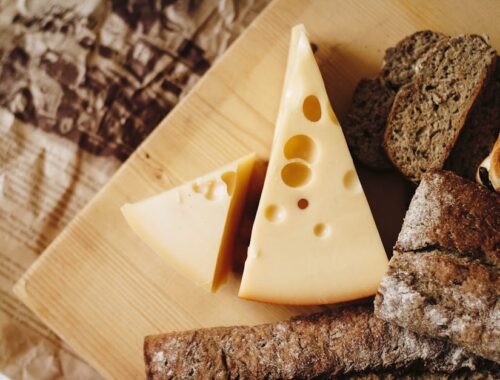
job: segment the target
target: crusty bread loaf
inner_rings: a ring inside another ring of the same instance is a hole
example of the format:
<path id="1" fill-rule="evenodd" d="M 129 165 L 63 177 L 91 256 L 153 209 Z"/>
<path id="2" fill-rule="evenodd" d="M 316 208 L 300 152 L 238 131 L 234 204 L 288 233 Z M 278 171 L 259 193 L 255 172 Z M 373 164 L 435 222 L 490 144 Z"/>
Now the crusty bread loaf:
<path id="1" fill-rule="evenodd" d="M 500 196 L 475 183 L 467 181 L 452 173 L 443 171 L 426 173 L 411 202 L 387 273 L 382 280 L 375 302 L 375 312 L 378 317 L 420 334 L 447 339 L 489 359 L 500 362 L 500 279 L 498 275 L 500 262 Z"/>
<path id="2" fill-rule="evenodd" d="M 385 320 L 396 323 L 420 334 L 449 339 L 456 344 L 460 344 L 477 354 L 500 362 L 500 328 L 498 299 L 500 295 L 500 280 L 498 270 L 466 257 L 457 257 L 451 252 L 440 249 L 433 249 L 425 252 L 420 251 L 396 252 L 391 260 L 388 273 L 383 279 L 380 286 L 380 294 L 376 300 L 377 315 Z"/>
<path id="3" fill-rule="evenodd" d="M 351 152 L 356 159 L 370 168 L 384 170 L 392 167 L 387 158 L 382 146 L 383 138 L 387 123 L 387 118 L 392 106 L 397 89 L 401 86 L 408 83 L 413 79 L 415 63 L 441 39 L 446 37 L 442 34 L 429 31 L 419 31 L 401 40 L 395 47 L 387 49 L 385 53 L 383 66 L 379 77 L 372 79 L 362 79 L 358 84 L 354 92 L 351 106 L 343 126 L 344 133 Z"/>
<path id="4" fill-rule="evenodd" d="M 343 126 L 344 133 L 351 152 L 356 159 L 362 163 L 374 169 L 387 169 L 392 167 L 388 160 L 382 147 L 382 142 L 387 122 L 387 117 L 390 111 L 396 92 L 385 86 L 380 78 L 375 79 L 362 79 L 358 84 L 354 92 L 350 109 Z"/>
<path id="5" fill-rule="evenodd" d="M 452 171 L 467 179 L 475 180 L 478 167 L 491 151 L 500 132 L 500 62 L 497 56 L 496 68 L 491 80 L 478 100 L 471 113 L 462 131 L 445 164 L 445 169 Z"/>
<path id="6" fill-rule="evenodd" d="M 197 379 L 306 379 L 319 377 L 328 378 L 357 372 L 402 371 L 416 369 L 452 373 L 456 371 L 481 369 L 498 371 L 498 365 L 468 353 L 461 348 L 442 341 L 424 338 L 374 317 L 372 306 L 352 306 L 317 314 L 294 318 L 285 322 L 255 326 L 225 327 L 174 333 L 145 337 L 144 354 L 148 379 L 192 378 Z"/>
<path id="7" fill-rule="evenodd" d="M 440 40 L 421 60 L 417 67 L 418 72 L 413 82 L 401 88 L 396 96 L 389 116 L 383 144 L 390 161 L 411 181 L 418 182 L 424 172 L 433 169 L 442 169 L 465 123 L 467 117 L 482 89 L 488 81 L 495 67 L 496 53 L 482 36 L 474 35 L 464 35 Z"/>
<path id="8" fill-rule="evenodd" d="M 416 32 L 408 36 L 397 43 L 395 47 L 387 49 L 385 53 L 381 76 L 387 86 L 392 88 L 397 89 L 413 80 L 415 75 L 415 66 L 419 59 L 423 57 L 437 42 L 448 37 L 443 34 L 436 32 L 426 30 Z"/>
<path id="9" fill-rule="evenodd" d="M 425 250 L 436 247 L 452 251 L 457 255 L 471 257 L 491 266 L 500 267 L 500 197 L 477 184 L 466 180 L 450 172 L 444 171 L 430 172 L 418 187 L 407 211 L 402 228 L 394 249 L 401 252 Z"/>

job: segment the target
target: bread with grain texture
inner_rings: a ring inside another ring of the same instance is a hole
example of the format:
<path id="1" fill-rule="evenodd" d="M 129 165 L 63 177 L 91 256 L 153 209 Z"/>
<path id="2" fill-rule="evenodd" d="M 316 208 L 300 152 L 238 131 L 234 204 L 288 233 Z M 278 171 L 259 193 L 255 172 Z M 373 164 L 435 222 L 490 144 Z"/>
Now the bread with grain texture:
<path id="1" fill-rule="evenodd" d="M 415 76 L 415 67 L 418 61 L 432 49 L 437 42 L 449 37 L 441 33 L 428 30 L 416 32 L 406 37 L 400 41 L 393 47 L 387 49 L 384 56 L 381 76 L 386 86 L 397 90 L 401 87 L 411 82 Z"/>
<path id="2" fill-rule="evenodd" d="M 455 255 L 469 257 L 480 261 L 490 266 L 500 267 L 500 196 L 473 182 L 464 179 L 453 173 L 446 171 L 435 171 L 427 174 L 417 189 L 411 201 L 395 246 L 395 250 L 401 252 L 426 250 L 435 247 L 455 252 Z"/>
<path id="3" fill-rule="evenodd" d="M 388 271 L 382 280 L 375 301 L 375 314 L 386 321 L 397 324 L 419 334 L 446 339 L 490 360 L 500 362 L 500 280 L 499 276 L 500 252 L 500 196 L 473 182 L 468 181 L 450 172 L 426 172 L 412 200 L 403 224 Z"/>
<path id="4" fill-rule="evenodd" d="M 500 132 L 500 62 L 497 56 L 496 69 L 490 81 L 479 98 L 470 115 L 462 131 L 445 164 L 445 169 L 452 171 L 467 179 L 475 180 L 477 171 L 479 166 L 492 150 L 496 140 Z"/>
<path id="5" fill-rule="evenodd" d="M 476 100 L 487 83 L 495 67 L 496 52 L 483 37 L 476 35 L 464 35 L 440 40 L 419 62 L 416 68 L 417 72 L 414 81 L 404 86 L 398 91 L 388 118 L 383 145 L 389 159 L 400 172 L 413 182 L 418 183 L 423 173 L 429 170 L 442 168 L 454 145 Z"/>
<path id="6" fill-rule="evenodd" d="M 284 322 L 254 326 L 224 327 L 172 333 L 145 337 L 144 354 L 147 378 L 151 380 L 182 378 L 263 379 L 333 378 L 338 376 L 362 372 L 379 372 L 394 371 L 398 373 L 416 369 L 437 372 L 453 373 L 460 370 L 473 371 L 480 369 L 498 371 L 497 365 L 471 354 L 459 347 L 446 342 L 422 337 L 376 318 L 370 305 L 346 307 L 321 313 L 293 318 Z"/>
<path id="7" fill-rule="evenodd" d="M 470 258 L 457 256 L 452 252 L 441 249 L 431 249 L 426 251 L 395 252 L 391 260 L 388 272 L 381 282 L 378 295 L 375 303 L 377 316 L 387 321 L 397 324 L 417 333 L 438 338 L 444 338 L 490 360 L 500 362 L 500 306 L 498 302 L 500 294 L 500 281 L 497 268 L 490 267 Z"/>
<path id="8" fill-rule="evenodd" d="M 446 35 L 430 31 L 419 31 L 403 39 L 394 47 L 387 49 L 385 53 L 383 66 L 379 77 L 372 79 L 362 79 L 355 88 L 350 108 L 343 126 L 344 133 L 351 152 L 358 161 L 373 169 L 384 170 L 392 167 L 382 147 L 383 138 L 387 123 L 387 118 L 392 106 L 397 89 L 413 80 L 415 63 L 441 39 Z"/>
<path id="9" fill-rule="evenodd" d="M 382 142 L 387 121 L 387 117 L 391 108 L 396 92 L 385 86 L 380 78 L 375 79 L 362 79 L 358 84 L 354 92 L 350 109 L 343 126 L 344 133 L 351 152 L 356 159 L 367 166 L 376 169 L 388 169 L 392 167 L 388 160 L 382 147 Z"/>

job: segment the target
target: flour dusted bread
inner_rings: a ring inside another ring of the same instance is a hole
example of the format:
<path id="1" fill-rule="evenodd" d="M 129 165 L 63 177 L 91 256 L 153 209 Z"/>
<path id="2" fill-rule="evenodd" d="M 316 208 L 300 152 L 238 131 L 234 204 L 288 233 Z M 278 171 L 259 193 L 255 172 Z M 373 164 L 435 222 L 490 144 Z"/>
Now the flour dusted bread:
<path id="1" fill-rule="evenodd" d="M 401 40 L 397 45 L 386 50 L 384 58 L 384 63 L 379 77 L 372 79 L 362 79 L 358 84 L 354 92 L 351 106 L 344 124 L 344 132 L 351 151 L 358 161 L 374 169 L 388 169 L 392 167 L 382 147 L 383 138 L 387 123 L 387 118 L 391 109 L 397 89 L 413 80 L 415 73 L 415 63 L 440 40 L 446 35 L 430 31 L 419 31 Z"/>
<path id="2" fill-rule="evenodd" d="M 339 310 L 294 318 L 283 322 L 250 327 L 225 327 L 164 334 L 145 338 L 144 353 L 148 379 L 192 378 L 197 379 L 269 379 L 328 378 L 362 372 L 376 373 L 382 371 L 408 371 L 416 368 L 433 372 L 453 373 L 460 370 L 473 371 L 480 368 L 489 371 L 498 371 L 497 365 L 468 353 L 463 349 L 445 342 L 422 337 L 376 318 L 371 306 L 349 306 Z"/>
<path id="3" fill-rule="evenodd" d="M 455 251 L 455 255 L 468 257 L 479 260 L 487 265 L 496 267 L 500 267 L 500 201 L 500 197 L 496 194 L 475 183 L 466 180 L 448 171 L 435 171 L 425 176 L 425 180 L 419 185 L 406 214 L 402 228 L 395 246 L 395 250 L 400 252 L 425 250 L 435 247 Z"/>
<path id="4" fill-rule="evenodd" d="M 401 88 L 395 98 L 388 120 L 384 138 L 384 147 L 389 158 L 402 174 L 414 182 L 418 182 L 423 174 L 429 170 L 442 168 L 452 149 L 480 92 L 487 82 L 495 67 L 496 53 L 482 36 L 475 35 L 465 35 L 438 41 L 434 46 L 417 65 L 417 74 L 414 81 Z"/>
<path id="5" fill-rule="evenodd" d="M 500 264 L 500 196 L 475 183 L 467 181 L 450 172 L 430 172 L 424 175 L 409 208 L 387 273 L 382 280 L 375 302 L 376 316 L 420 334 L 447 339 L 491 360 L 500 362 L 500 280 L 498 275 Z"/>

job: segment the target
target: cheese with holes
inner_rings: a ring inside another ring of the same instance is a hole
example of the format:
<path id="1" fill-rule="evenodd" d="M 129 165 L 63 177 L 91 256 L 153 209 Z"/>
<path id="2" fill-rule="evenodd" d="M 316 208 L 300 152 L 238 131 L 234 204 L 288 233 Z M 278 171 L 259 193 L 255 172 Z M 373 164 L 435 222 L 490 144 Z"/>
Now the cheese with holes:
<path id="1" fill-rule="evenodd" d="M 215 291 L 224 280 L 231 267 L 231 253 L 235 235 L 241 215 L 247 189 L 255 160 L 255 155 L 251 154 L 212 173 L 181 186 L 133 204 L 127 204 L 122 207 L 122 213 L 132 229 L 149 247 L 164 259 L 175 269 L 202 287 Z"/>
<path id="2" fill-rule="evenodd" d="M 330 105 L 323 81 L 303 26 L 299 25 L 293 28 L 283 91 L 269 166 L 253 229 L 239 294 L 242 298 L 272 303 L 306 305 L 335 303 L 357 299 L 375 294 L 388 262 L 380 237 L 357 174 L 339 123 Z"/>

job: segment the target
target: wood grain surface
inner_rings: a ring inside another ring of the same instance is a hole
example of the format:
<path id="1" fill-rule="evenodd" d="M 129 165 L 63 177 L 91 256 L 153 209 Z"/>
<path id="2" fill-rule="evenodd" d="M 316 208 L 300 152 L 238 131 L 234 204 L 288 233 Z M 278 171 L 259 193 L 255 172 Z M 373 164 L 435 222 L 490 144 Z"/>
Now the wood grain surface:
<path id="1" fill-rule="evenodd" d="M 342 121 L 355 85 L 361 77 L 375 75 L 380 66 L 384 50 L 412 32 L 423 29 L 431 29 L 450 34 L 483 33 L 490 36 L 494 47 L 500 49 L 500 8 L 496 0 L 446 1 L 275 0 L 171 113 L 121 168 L 105 187 L 44 253 L 16 285 L 15 292 L 36 314 L 108 379 L 144 379 L 142 348 L 144 335 L 167 331 L 219 325 L 250 324 L 273 321 L 316 309 L 276 306 L 244 301 L 236 298 L 239 281 L 237 274 L 216 294 L 207 293 L 176 273 L 141 242 L 129 229 L 118 210 L 123 203 L 138 200 L 203 174 L 252 151 L 264 157 L 268 156 L 281 92 L 291 27 L 298 23 L 305 23 L 311 39 L 320 48 L 316 54 L 335 110 Z M 389 179 L 395 183 L 394 187 L 377 186 L 367 191 L 378 222 L 384 217 L 388 220 L 394 217 L 372 199 L 393 197 L 386 194 L 392 191 L 400 204 L 406 203 L 405 186 L 397 179 Z M 401 221 L 402 211 L 394 210 L 397 228 Z M 394 227 L 388 227 L 388 236 L 394 236 Z M 372 173 L 361 173 L 362 178 L 373 177 Z"/>

